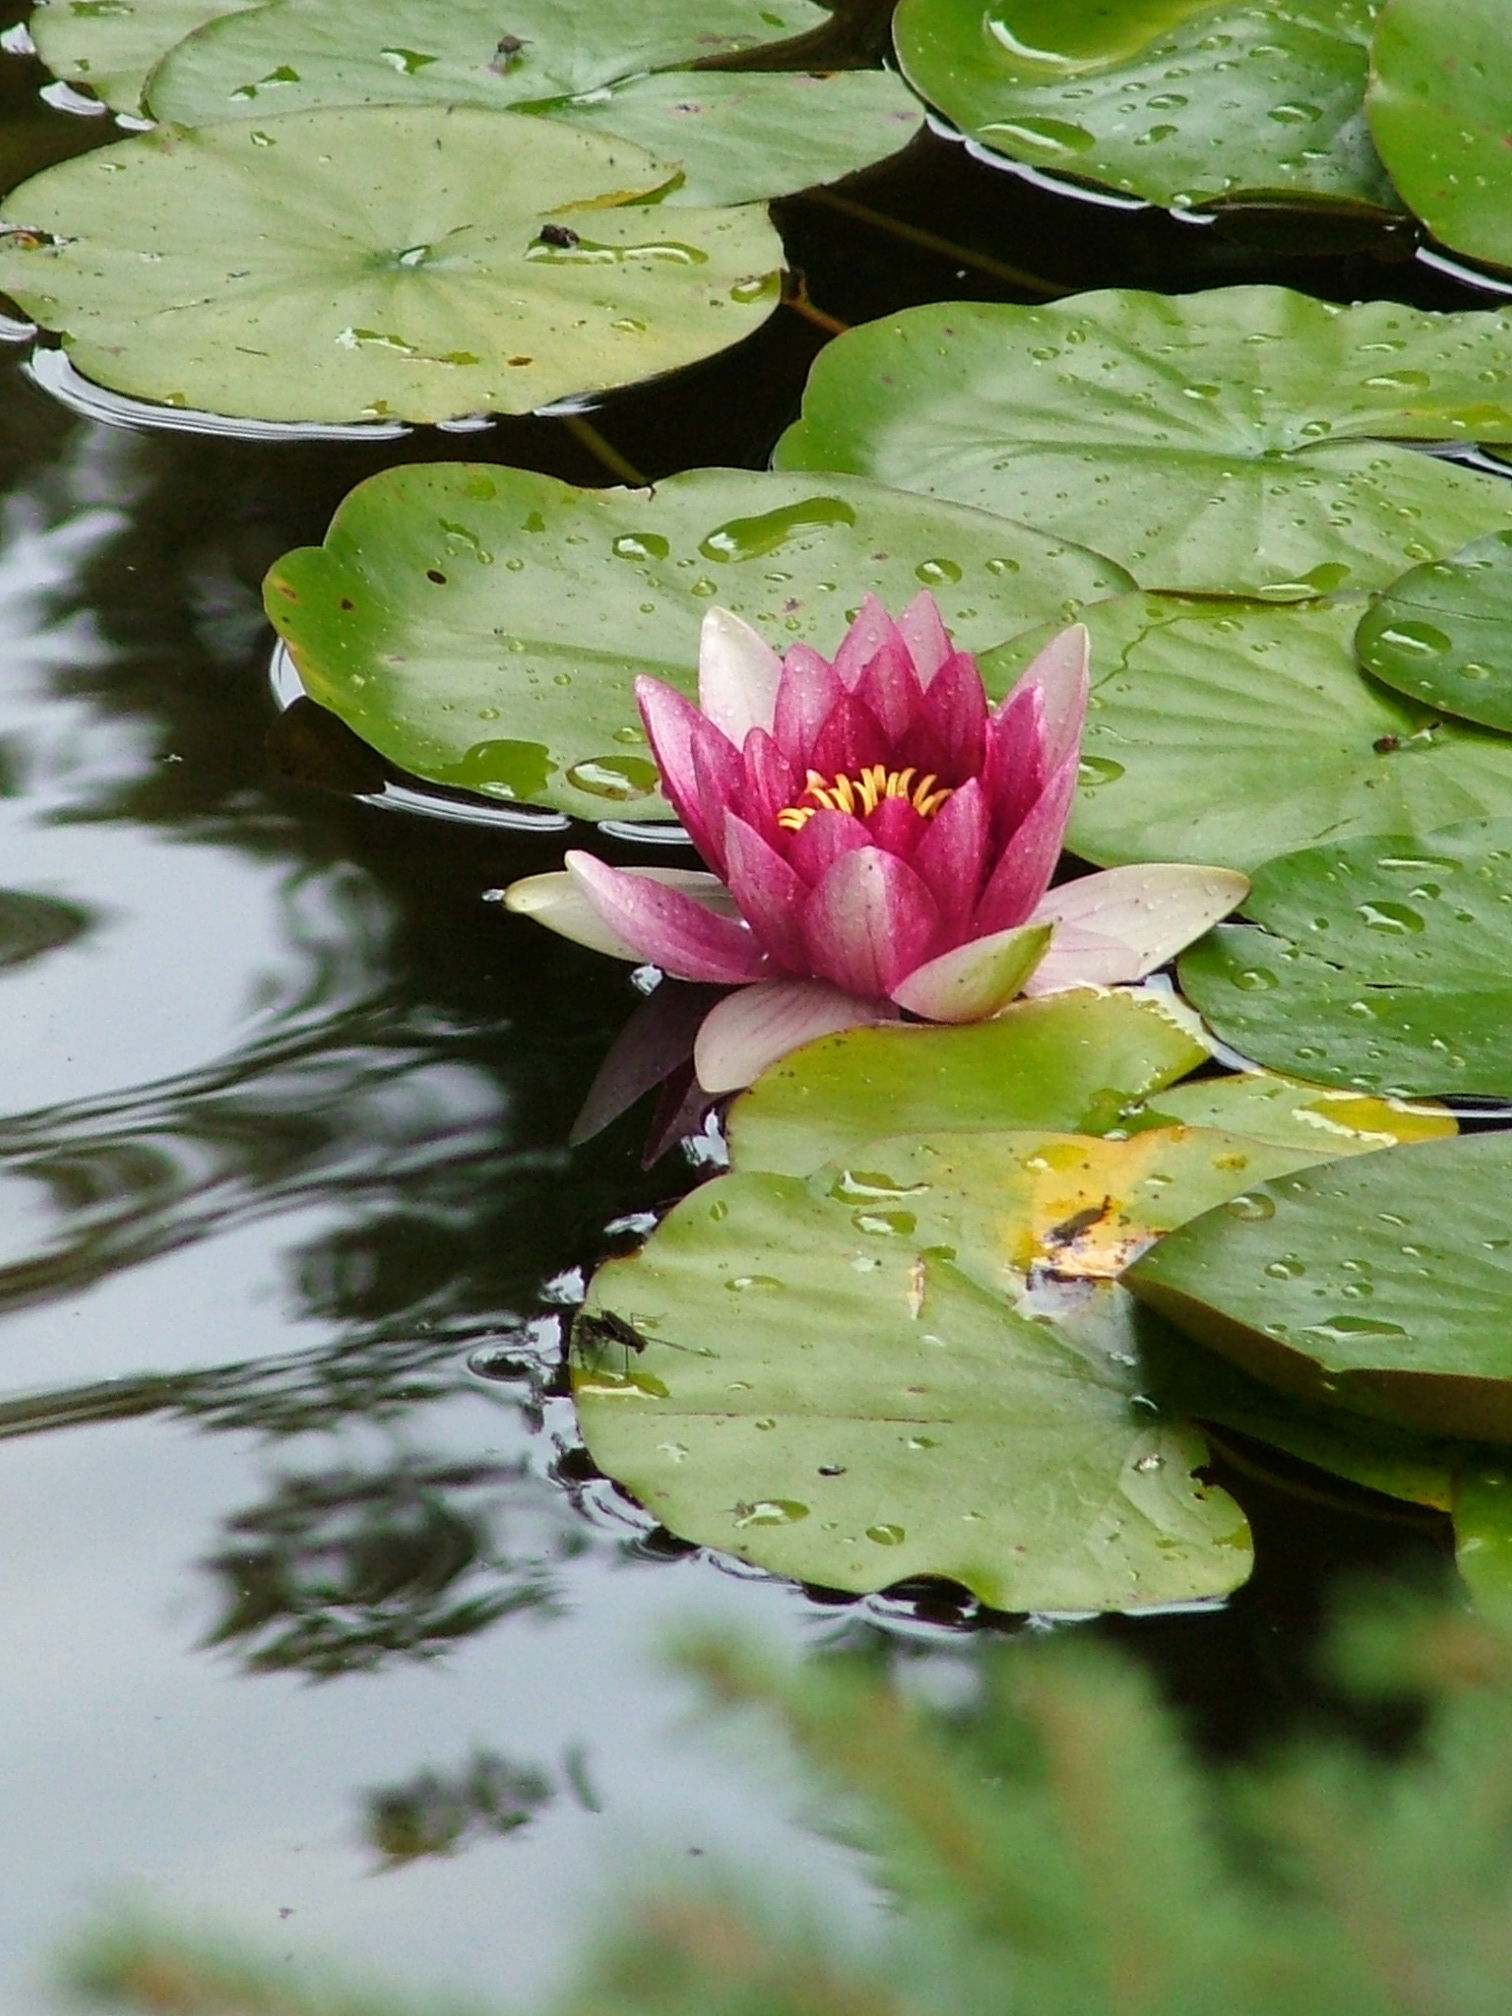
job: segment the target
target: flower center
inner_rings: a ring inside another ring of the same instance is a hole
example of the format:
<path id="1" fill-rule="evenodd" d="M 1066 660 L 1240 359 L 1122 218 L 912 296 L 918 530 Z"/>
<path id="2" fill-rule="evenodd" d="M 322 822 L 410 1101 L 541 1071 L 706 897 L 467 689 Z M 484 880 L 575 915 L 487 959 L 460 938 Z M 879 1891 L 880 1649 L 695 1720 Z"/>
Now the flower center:
<path id="1" fill-rule="evenodd" d="M 828 779 L 811 768 L 797 802 L 776 813 L 777 825 L 797 832 L 822 808 L 862 817 L 873 814 L 884 799 L 894 798 L 908 801 L 922 817 L 931 818 L 952 794 L 953 787 L 939 786 L 935 772 L 919 777 L 914 767 L 890 771 L 878 763 L 851 775 L 840 772 Z"/>

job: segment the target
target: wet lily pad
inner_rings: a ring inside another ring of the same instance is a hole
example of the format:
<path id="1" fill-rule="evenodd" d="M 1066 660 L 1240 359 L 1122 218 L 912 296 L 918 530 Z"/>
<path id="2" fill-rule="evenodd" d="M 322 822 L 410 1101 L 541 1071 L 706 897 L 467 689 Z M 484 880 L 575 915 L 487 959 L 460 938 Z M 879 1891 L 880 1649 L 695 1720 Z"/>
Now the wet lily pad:
<path id="1" fill-rule="evenodd" d="M 1194 1070 L 1209 1054 L 1190 1025 L 1195 1020 L 1152 992 L 1082 989 L 1017 1003 L 992 1021 L 952 1028 L 888 1027 L 858 1028 L 811 1043 L 771 1068 L 731 1108 L 728 1121 L 730 1153 L 736 1170 L 806 1175 L 881 1133 L 938 1133 L 960 1129 L 1049 1128 L 1097 1133 L 1115 1125 L 1129 1108 Z"/>
<path id="2" fill-rule="evenodd" d="M 1414 567 L 1382 592 L 1363 616 L 1355 637 L 1361 662 L 1377 678 L 1414 699 L 1457 716 L 1512 733 L 1512 530 L 1473 543 L 1455 555 Z"/>
<path id="3" fill-rule="evenodd" d="M 672 171 L 630 144 L 507 112 L 369 107 L 186 130 L 162 128 L 43 171 L 7 198 L 7 221 L 26 228 L 0 240 L 0 286 L 64 342 L 86 376 L 142 398 L 249 418 L 328 421 L 386 416 L 427 422 L 485 410 L 523 412 L 566 394 L 630 382 L 716 352 L 756 328 L 778 302 L 781 244 L 758 208 L 661 212 L 652 200 Z"/>
<path id="4" fill-rule="evenodd" d="M 1499 1442 L 1512 1441 L 1512 1336 L 1505 1320 L 1512 1280 L 1512 1139 L 1500 1133 L 1400 1148 L 1283 1177 L 1246 1193 L 1169 1235 L 1123 1276 L 1136 1296 L 1190 1334 L 1284 1392 L 1438 1433 Z"/>
<path id="5" fill-rule="evenodd" d="M 922 1574 L 948 1577 L 1000 1609 L 1132 1609 L 1223 1594 L 1243 1580 L 1251 1563 L 1243 1515 L 1226 1495 L 1197 1481 L 1205 1450 L 1199 1435 L 1140 1404 L 1138 1368 L 1023 1316 L 941 1257 L 922 1258 L 909 1242 L 854 1230 L 851 1210 L 792 1178 L 756 1174 L 725 1177 L 682 1202 L 639 1254 L 600 1269 L 590 1300 L 635 1325 L 648 1340 L 635 1358 L 611 1342 L 579 1360 L 574 1386 L 583 1432 L 596 1462 L 676 1532 L 787 1575 L 859 1593 Z"/>
<path id="6" fill-rule="evenodd" d="M 1506 956 L 1507 916 L 1512 904 L 1512 818 L 1409 834 L 1383 834 L 1291 853 L 1260 867 L 1242 911 L 1254 925 L 1227 924 L 1212 932 L 1180 961 L 1181 986 L 1220 1036 L 1263 1063 L 1335 1084 L 1384 1091 L 1512 1097 L 1512 971 Z"/>
<path id="7" fill-rule="evenodd" d="M 492 107 L 557 100 L 649 71 L 686 67 L 697 60 L 792 37 L 822 25 L 829 16 L 807 0 L 703 0 L 693 9 L 682 0 L 639 0 L 635 6 L 612 8 L 586 0 L 378 0 L 276 0 L 235 19 L 210 22 L 211 7 L 200 13 L 207 25 L 177 45 L 149 81 L 146 96 L 153 116 L 192 124 L 357 103 L 453 104 Z"/>
<path id="8" fill-rule="evenodd" d="M 86 88 L 117 112 L 138 113 L 148 73 L 181 38 L 212 19 L 256 6 L 256 0 L 49 0 L 34 9 L 27 24 L 42 62 L 58 77 Z"/>
<path id="9" fill-rule="evenodd" d="M 1074 851 L 1099 864 L 1163 858 L 1217 864 L 1249 871 L 1265 860 L 1332 836 L 1425 831 L 1473 817 L 1512 817 L 1512 741 L 1466 724 L 1449 722 L 1361 676 L 1353 654 L 1359 602 L 1274 603 L 1132 595 L 1082 612 L 1092 634 L 1093 693 L 1083 748 L 1083 777 L 1068 836 Z M 994 685 L 1008 685 L 1037 644 L 1033 633 L 988 656 L 984 671 Z"/>
<path id="10" fill-rule="evenodd" d="M 1512 60 L 1512 20 L 1501 0 L 1388 0 L 1376 28 L 1366 106 L 1374 141 L 1403 199 L 1444 244 L 1487 263 L 1512 267 L 1512 125 L 1506 87 Z"/>
<path id="11" fill-rule="evenodd" d="M 1014 516 L 1111 554 L 1149 588 L 1302 595 L 1383 587 L 1407 563 L 1429 559 L 1506 524 L 1506 495 L 1493 478 L 1391 445 L 1392 441 L 1512 440 L 1512 327 L 1500 313 L 1428 314 L 1383 301 L 1344 308 L 1278 288 L 1245 286 L 1174 298 L 1129 290 L 1084 294 L 1043 308 L 957 302 L 912 309 L 853 329 L 823 349 L 810 374 L 802 416 L 778 443 L 778 467 L 845 470 Z"/>
<path id="12" fill-rule="evenodd" d="M 719 205 L 765 200 L 848 175 L 901 149 L 923 128 L 923 109 L 893 72 L 841 71 L 818 76 L 799 72 L 703 72 L 668 72 L 639 78 L 551 107 L 552 116 L 599 131 L 621 135 L 682 166 L 685 180 L 668 202 Z"/>
<path id="13" fill-rule="evenodd" d="M 1217 6 L 1213 0 L 1119 0 L 1092 8 L 1039 0 L 901 0 L 894 27 L 899 60 L 913 87 L 967 133 L 1003 155 L 1169 205 L 1183 205 L 1241 194 L 1281 192 L 1394 210 L 1399 209 L 1367 131 L 1362 103 L 1374 6 L 1370 0 L 1297 0 L 1283 8 L 1240 0 Z"/>
<path id="14" fill-rule="evenodd" d="M 1285 1149 L 1318 1149 L 1320 1160 L 1418 1140 L 1445 1138 L 1457 1132 L 1452 1114 L 1434 1103 L 1414 1104 L 1325 1086 L 1269 1072 L 1258 1071 L 1190 1080 L 1159 1090 L 1119 1116 L 1118 1131 L 1177 1126 L 1215 1128 Z"/>
<path id="15" fill-rule="evenodd" d="M 693 691 L 701 617 L 714 600 L 744 616 L 780 647 L 799 638 L 833 652 L 864 584 L 898 608 L 927 583 L 964 646 L 980 648 L 1041 613 L 1059 622 L 1125 576 L 1096 557 L 1005 522 L 859 481 L 712 470 L 685 471 L 646 491 L 582 490 L 536 473 L 485 465 L 433 464 L 388 470 L 358 487 L 340 506 L 323 546 L 285 555 L 268 576 L 266 604 L 312 695 L 397 764 L 440 783 L 550 805 L 586 819 L 668 817 L 632 698 L 633 676 L 645 672 Z"/>

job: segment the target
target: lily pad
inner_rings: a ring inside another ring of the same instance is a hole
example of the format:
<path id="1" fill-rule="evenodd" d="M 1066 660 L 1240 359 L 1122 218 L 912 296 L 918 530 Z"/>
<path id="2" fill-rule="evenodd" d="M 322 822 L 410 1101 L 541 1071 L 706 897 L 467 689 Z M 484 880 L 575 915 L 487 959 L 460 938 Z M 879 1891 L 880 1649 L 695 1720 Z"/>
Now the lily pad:
<path id="1" fill-rule="evenodd" d="M 256 4 L 256 0 L 48 0 L 34 8 L 27 25 L 42 62 L 58 77 L 86 88 L 115 111 L 139 113 L 147 76 L 163 55 L 187 34 L 216 17 L 238 12 Z"/>
<path id="2" fill-rule="evenodd" d="M 612 1342 L 579 1361 L 574 1383 L 581 1424 L 593 1458 L 674 1531 L 784 1574 L 859 1593 L 923 1574 L 948 1577 L 998 1609 L 1133 1609 L 1224 1594 L 1243 1580 L 1251 1564 L 1244 1518 L 1227 1495 L 1197 1481 L 1205 1450 L 1197 1434 L 1139 1404 L 1138 1369 L 1021 1315 L 942 1258 L 921 1259 L 908 1242 L 855 1232 L 848 1211 L 796 1179 L 756 1173 L 726 1177 L 684 1199 L 638 1254 L 600 1269 L 591 1300 L 636 1326 L 648 1340 L 634 1359 Z"/>
<path id="3" fill-rule="evenodd" d="M 1403 199 L 1443 243 L 1480 261 L 1512 267 L 1512 125 L 1506 87 L 1512 60 L 1512 20 L 1500 0 L 1387 0 L 1376 27 L 1366 108 L 1375 143 Z"/>
<path id="4" fill-rule="evenodd" d="M 601 132 L 619 134 L 682 166 L 685 181 L 666 199 L 672 204 L 722 205 L 764 200 L 844 177 L 901 149 L 923 128 L 923 109 L 893 72 L 855 70 L 816 75 L 799 72 L 667 72 L 638 78 L 549 107 L 554 117 Z"/>
<path id="5" fill-rule="evenodd" d="M 832 653 L 864 585 L 898 608 L 927 583 L 965 648 L 980 647 L 1040 615 L 1059 622 L 1125 576 L 1096 557 L 1006 522 L 858 481 L 714 470 L 685 471 L 647 491 L 581 490 L 541 474 L 489 465 L 435 464 L 389 469 L 356 488 L 337 511 L 324 545 L 287 554 L 269 574 L 266 604 L 312 695 L 397 764 L 430 779 L 504 798 L 530 799 L 584 818 L 670 818 L 633 703 L 633 676 L 644 672 L 693 691 L 700 622 L 712 600 L 741 613 L 779 647 L 800 639 Z"/>
<path id="6" fill-rule="evenodd" d="M 146 96 L 154 116 L 193 125 L 338 105 L 419 102 L 493 107 L 558 100 L 649 71 L 685 67 L 698 60 L 793 37 L 826 23 L 827 11 L 804 0 L 656 0 L 613 9 L 589 0 L 344 0 L 275 0 L 235 19 L 211 22 L 212 7 L 200 10 L 206 26 L 177 44 L 148 82 Z"/>
<path id="7" fill-rule="evenodd" d="M 1076 853 L 1099 863 L 1169 858 L 1250 870 L 1265 860 L 1321 840 L 1387 832 L 1423 832 L 1473 817 L 1512 817 L 1512 741 L 1410 703 L 1361 676 L 1351 647 L 1361 604 L 1341 601 L 1293 604 L 1133 595 L 1082 612 L 1092 634 L 1093 690 L 1083 748 L 1082 781 L 1067 840 Z M 988 656 L 983 671 L 994 685 L 1008 685 L 1037 645 L 1033 633 Z"/>
<path id="8" fill-rule="evenodd" d="M 1512 818 L 1328 844 L 1281 857 L 1260 867 L 1242 911 L 1259 929 L 1229 923 L 1213 931 L 1180 961 L 1182 987 L 1221 1037 L 1264 1063 L 1336 1084 L 1385 1091 L 1512 1097 L 1512 971 L 1506 957 L 1507 919 L 1512 903 Z"/>
<path id="9" fill-rule="evenodd" d="M 1023 519 L 1112 555 L 1149 588 L 1301 595 L 1384 587 L 1401 569 L 1506 525 L 1506 495 L 1495 478 L 1390 444 L 1410 440 L 1512 439 L 1512 327 L 1502 313 L 1428 314 L 1385 301 L 1344 308 L 1279 288 L 1246 285 L 1177 298 L 1127 290 L 1087 294 L 1042 307 L 956 302 L 913 309 L 858 327 L 824 348 L 811 371 L 801 417 L 777 445 L 780 468 L 849 470 Z"/>
<path id="10" fill-rule="evenodd" d="M 1484 1459 L 1468 1463 L 1459 1477 L 1452 1507 L 1457 1565 L 1470 1591 L 1480 1601 L 1505 1611 L 1512 1600 L 1512 1474 L 1506 1465 Z"/>
<path id="11" fill-rule="evenodd" d="M 1512 733 L 1512 531 L 1502 530 L 1445 559 L 1428 562 L 1407 572 L 1380 594 L 1359 623 L 1355 646 L 1362 662 L 1375 677 L 1416 700 L 1486 726 Z"/>
<path id="12" fill-rule="evenodd" d="M 1324 1159 L 1415 1141 L 1444 1138 L 1458 1131 L 1453 1115 L 1433 1103 L 1414 1104 L 1324 1086 L 1269 1072 L 1246 1072 L 1186 1081 L 1155 1092 L 1119 1117 L 1119 1132 L 1175 1126 L 1215 1128 L 1282 1148 L 1317 1148 Z"/>
<path id="13" fill-rule="evenodd" d="M 1362 101 L 1374 4 L 1366 0 L 1297 0 L 1283 7 L 1211 0 L 1119 0 L 1093 7 L 1041 0 L 901 0 L 894 27 L 899 62 L 915 89 L 970 135 L 1001 155 L 1178 207 L 1243 194 L 1276 193 L 1399 209 L 1366 128 Z"/>
<path id="14" fill-rule="evenodd" d="M 731 1108 L 728 1123 L 730 1154 L 736 1170 L 806 1175 L 881 1134 L 1028 1128 L 1102 1132 L 1140 1100 L 1174 1083 L 1206 1059 L 1207 1051 L 1180 1010 L 1155 993 L 1080 989 L 1015 1004 L 992 1021 L 952 1028 L 859 1027 L 809 1044 L 771 1068 Z"/>
<path id="15" fill-rule="evenodd" d="M 1512 1137 L 1485 1134 L 1405 1147 L 1292 1175 L 1261 1185 L 1172 1233 L 1132 1266 L 1123 1279 L 1140 1299 L 1196 1338 L 1285 1392 L 1436 1433 L 1512 1442 L 1512 1336 L 1505 1321 L 1512 1278 Z"/>
<path id="16" fill-rule="evenodd" d="M 50 168 L 9 195 L 6 217 L 21 229 L 0 240 L 0 286 L 47 328 L 62 332 L 76 366 L 89 377 L 138 397 L 248 418 L 326 421 L 387 417 L 429 422 L 486 410 L 523 412 L 567 394 L 625 383 L 696 360 L 737 341 L 764 321 L 778 300 L 781 246 L 761 211 L 752 208 L 662 213 L 653 201 L 672 171 L 633 146 L 516 113 L 376 107 L 308 113 L 189 131 L 165 127 Z"/>

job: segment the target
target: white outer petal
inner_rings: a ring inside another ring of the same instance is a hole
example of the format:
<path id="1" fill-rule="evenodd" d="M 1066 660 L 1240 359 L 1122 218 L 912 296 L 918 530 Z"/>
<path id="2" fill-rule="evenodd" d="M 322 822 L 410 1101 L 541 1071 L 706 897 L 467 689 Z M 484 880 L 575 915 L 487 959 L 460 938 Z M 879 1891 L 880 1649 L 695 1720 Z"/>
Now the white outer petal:
<path id="1" fill-rule="evenodd" d="M 699 704 L 703 713 L 739 749 L 751 727 L 772 728 L 782 659 L 748 623 L 728 610 L 714 606 L 703 617 L 699 646 Z"/>
<path id="2" fill-rule="evenodd" d="M 1032 997 L 1079 985 L 1111 985 L 1139 980 L 1185 947 L 1242 902 L 1250 887 L 1247 877 L 1227 869 L 1184 864 L 1143 863 L 1126 865 L 1074 880 L 1048 891 L 1030 921 L 1052 921 L 1056 927 L 1049 949 L 1024 986 L 1024 993 Z"/>
<path id="3" fill-rule="evenodd" d="M 791 980 L 759 982 L 737 988 L 713 1007 L 703 1021 L 695 1043 L 694 1058 L 697 1081 L 713 1096 L 741 1089 L 787 1053 L 817 1038 L 854 1026 L 886 1022 L 897 1018 L 886 1003 L 858 998 L 819 980 Z"/>

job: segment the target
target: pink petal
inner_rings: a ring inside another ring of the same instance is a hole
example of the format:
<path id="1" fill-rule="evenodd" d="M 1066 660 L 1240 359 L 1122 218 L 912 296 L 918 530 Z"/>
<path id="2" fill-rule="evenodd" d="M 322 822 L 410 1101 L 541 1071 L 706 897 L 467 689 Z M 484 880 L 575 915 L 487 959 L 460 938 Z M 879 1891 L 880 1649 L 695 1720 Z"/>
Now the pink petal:
<path id="1" fill-rule="evenodd" d="M 1248 894 L 1248 878 L 1228 869 L 1180 864 L 1132 864 L 1073 880 L 1048 892 L 1034 911 L 1034 921 L 1052 921 L 1056 927 L 1050 950 L 1024 990 L 1028 993 L 1045 993 L 1080 984 L 1110 985 L 1142 979 L 1230 912 Z"/>
<path id="2" fill-rule="evenodd" d="M 666 980 L 639 1003 L 605 1054 L 574 1123 L 568 1142 L 575 1146 L 601 1132 L 649 1090 L 660 1084 L 691 1059 L 697 1028 L 720 996 L 713 988 Z"/>
<path id="3" fill-rule="evenodd" d="M 860 999 L 815 980 L 767 981 L 737 990 L 715 1005 L 703 1022 L 695 1047 L 695 1066 L 699 1082 L 711 1095 L 739 1089 L 792 1050 L 819 1037 L 854 1026 L 896 1020 L 896 1012 L 885 1002 Z"/>
<path id="4" fill-rule="evenodd" d="M 810 970 L 801 928 L 800 911 L 808 892 L 804 882 L 779 852 L 748 823 L 727 812 L 724 839 L 729 884 L 733 898 L 758 939 L 778 964 L 801 975 Z"/>
<path id="5" fill-rule="evenodd" d="M 899 797 L 886 797 L 881 800 L 876 809 L 865 821 L 871 843 L 905 860 L 910 860 L 929 829 L 930 822 L 922 817 L 910 801 Z"/>
<path id="6" fill-rule="evenodd" d="M 925 589 L 909 603 L 898 619 L 897 627 L 912 657 L 921 683 L 927 687 L 952 653 L 953 648 L 934 597 Z"/>
<path id="7" fill-rule="evenodd" d="M 939 1023 L 977 1022 L 996 1014 L 1020 993 L 1051 942 L 1053 927 L 1047 923 L 1030 923 L 958 946 L 917 968 L 892 990 L 892 999 L 909 1012 Z"/>
<path id="8" fill-rule="evenodd" d="M 1044 895 L 1058 860 L 1076 788 L 1078 760 L 1074 748 L 1048 779 L 1040 795 L 1008 843 L 979 902 L 973 920 L 973 935 L 986 935 L 1026 921 Z"/>
<path id="9" fill-rule="evenodd" d="M 1039 692 L 1045 770 L 1053 769 L 1079 744 L 1088 696 L 1090 637 L 1084 625 L 1076 624 L 1057 634 L 1040 650 L 1017 682 L 1010 700 L 1025 692 Z"/>
<path id="10" fill-rule="evenodd" d="M 861 996 L 884 996 L 932 952 L 939 930 L 938 910 L 926 886 L 906 863 L 876 847 L 867 846 L 840 854 L 808 897 L 803 914 L 804 934 L 813 973 Z"/>
<path id="11" fill-rule="evenodd" d="M 718 765 L 720 743 L 729 751 L 732 779 L 739 776 L 739 756 L 690 700 L 665 683 L 642 676 L 635 681 L 636 700 L 661 774 L 662 788 L 699 851 L 709 860 L 711 846 L 717 846 L 719 822 L 706 816 L 693 751 L 697 748 L 705 749 L 706 771 Z"/>
<path id="12" fill-rule="evenodd" d="M 710 728 L 693 740 L 691 753 L 698 815 L 703 832 L 689 828 L 690 837 L 711 867 L 722 876 L 724 872 L 723 816 L 726 807 L 742 793 L 746 771 L 740 755 L 719 732 Z"/>
<path id="13" fill-rule="evenodd" d="M 687 870 L 619 869 L 577 850 L 565 855 L 566 869 L 597 916 L 632 952 L 633 957 L 656 964 L 675 978 L 738 984 L 763 977 L 769 964 L 747 926 L 729 913 L 729 895 L 712 876 L 713 891 L 687 892 Z M 720 909 L 699 897 L 718 893 Z"/>
<path id="14" fill-rule="evenodd" d="M 821 809 L 795 833 L 788 848 L 787 860 L 808 887 L 817 886 L 836 859 L 845 853 L 871 846 L 871 837 L 865 824 L 853 815 Z"/>
<path id="15" fill-rule="evenodd" d="M 524 877 L 509 885 L 505 893 L 505 905 L 511 912 L 530 917 L 563 937 L 592 949 L 639 965 L 646 955 L 603 921 L 571 875 L 561 871 Z M 710 888 L 719 886 L 715 877 L 695 871 L 685 872 Z"/>
<path id="16" fill-rule="evenodd" d="M 905 747 L 917 717 L 923 712 L 921 691 L 913 663 L 900 639 L 885 644 L 869 660 L 852 689 L 855 699 L 867 707 L 880 724 L 885 742 L 890 750 Z"/>
<path id="17" fill-rule="evenodd" d="M 843 638 L 834 660 L 834 669 L 847 689 L 853 688 L 870 660 L 887 645 L 903 643 L 900 632 L 880 600 L 871 592 L 864 596 L 857 614 Z"/>
<path id="18" fill-rule="evenodd" d="M 744 777 L 743 788 L 736 799 L 735 808 L 747 821 L 760 827 L 772 827 L 780 810 L 794 804 L 804 781 L 802 772 L 797 771 L 772 736 L 757 727 L 746 738 L 741 754 Z"/>
<path id="19" fill-rule="evenodd" d="M 844 696 L 846 689 L 829 663 L 809 647 L 801 644 L 792 646 L 786 654 L 775 703 L 773 733 L 777 743 L 801 774 L 812 764 L 812 747 L 829 715 Z"/>
<path id="20" fill-rule="evenodd" d="M 782 659 L 748 623 L 728 610 L 716 607 L 706 613 L 701 627 L 699 647 L 699 704 L 704 714 L 738 749 L 753 726 L 771 730 Z"/>
<path id="21" fill-rule="evenodd" d="M 974 776 L 952 794 L 925 827 L 924 835 L 912 853 L 911 864 L 928 886 L 940 910 L 945 936 L 960 937 L 974 910 L 983 885 L 989 829 L 987 800 L 979 782 Z"/>
<path id="22" fill-rule="evenodd" d="M 925 715 L 939 749 L 939 758 L 930 758 L 930 768 L 937 764 L 947 780 L 976 776 L 984 765 L 988 712 L 985 690 L 975 661 L 965 654 L 951 654 L 938 670 L 929 689 Z M 908 761 L 916 760 L 911 750 Z"/>
<path id="23" fill-rule="evenodd" d="M 887 752 L 886 738 L 876 716 L 854 696 L 846 693 L 829 713 L 812 745 L 810 765 L 827 779 L 840 774 L 856 775 L 862 768 L 884 760 Z"/>

